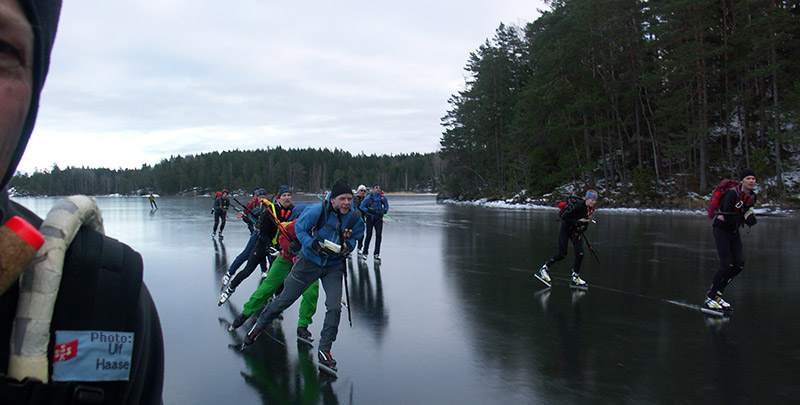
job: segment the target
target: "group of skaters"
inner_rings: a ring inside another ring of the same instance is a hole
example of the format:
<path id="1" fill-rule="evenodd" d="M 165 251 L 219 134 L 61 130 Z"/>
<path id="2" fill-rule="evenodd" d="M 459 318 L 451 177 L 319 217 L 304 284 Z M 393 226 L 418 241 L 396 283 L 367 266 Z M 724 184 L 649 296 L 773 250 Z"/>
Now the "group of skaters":
<path id="1" fill-rule="evenodd" d="M 738 182 L 726 180 L 718 186 L 709 209 L 709 216 L 713 218 L 712 231 L 720 264 L 713 276 L 712 281 L 701 309 L 715 315 L 726 315 L 732 313 L 732 305 L 722 298 L 724 290 L 743 269 L 744 263 L 743 249 L 739 229 L 746 225 L 751 227 L 757 223 L 753 208 L 756 202 L 756 195 L 754 191 L 756 180 L 754 170 L 747 168 L 740 173 Z M 534 276 L 547 286 L 551 286 L 550 270 L 553 265 L 566 257 L 569 242 L 573 244 L 574 254 L 570 287 L 582 290 L 588 289 L 588 285 L 580 276 L 581 264 L 584 256 L 583 247 L 586 238 L 584 234 L 592 221 L 599 194 L 594 190 L 588 190 L 582 199 L 568 199 L 560 213 L 561 223 L 558 236 L 557 253 L 545 262 L 538 271 L 534 272 Z"/>
<path id="2" fill-rule="evenodd" d="M 320 203 L 293 205 L 291 189 L 283 184 L 271 200 L 263 188 L 253 189 L 253 199 L 241 210 L 243 219 L 251 231 L 248 243 L 221 278 L 223 289 L 219 297 L 219 305 L 224 304 L 246 278 L 250 276 L 258 265 L 262 267 L 261 282 L 244 305 L 241 314 L 234 319 L 229 328 L 233 332 L 255 314 L 259 314 L 257 320 L 244 339 L 243 348 L 254 342 L 274 319 L 281 317 L 282 312 L 302 296 L 297 327 L 297 340 L 312 345 L 314 340 L 308 328 L 316 311 L 320 281 L 325 292 L 325 315 L 318 348 L 318 361 L 321 369 L 335 375 L 338 366 L 330 351 L 338 333 L 342 303 L 342 282 L 351 253 L 358 248 L 358 260 L 366 260 L 373 230 L 376 236 L 374 259 L 379 262 L 383 219 L 388 209 L 388 201 L 379 184 L 374 184 L 372 193 L 367 194 L 366 186 L 360 185 L 355 193 L 346 181 L 338 180 Z M 225 216 L 230 203 L 227 190 L 223 190 L 215 199 L 214 206 L 215 222 L 212 237 L 216 234 L 218 222 L 220 238 L 225 225 Z M 244 264 L 244 270 L 237 271 Z"/>

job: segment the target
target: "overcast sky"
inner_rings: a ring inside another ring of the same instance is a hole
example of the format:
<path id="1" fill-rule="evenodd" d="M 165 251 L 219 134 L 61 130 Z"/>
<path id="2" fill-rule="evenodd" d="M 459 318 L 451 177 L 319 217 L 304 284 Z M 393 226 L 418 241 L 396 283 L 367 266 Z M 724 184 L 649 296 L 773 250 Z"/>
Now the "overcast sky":
<path id="1" fill-rule="evenodd" d="M 547 8 L 541 0 L 496 0 L 314 1 L 238 0 L 234 1 L 176 0 L 84 0 L 64 2 L 49 75 L 43 93 L 37 125 L 18 170 L 27 171 L 72 166 L 135 168 L 173 156 L 237 149 L 275 148 L 338 148 L 357 154 L 429 153 L 438 150 L 442 129 L 440 118 L 446 114 L 448 98 L 464 88 L 466 63 L 470 54 L 494 34 L 500 23 L 522 26 L 540 16 L 538 10 Z"/>

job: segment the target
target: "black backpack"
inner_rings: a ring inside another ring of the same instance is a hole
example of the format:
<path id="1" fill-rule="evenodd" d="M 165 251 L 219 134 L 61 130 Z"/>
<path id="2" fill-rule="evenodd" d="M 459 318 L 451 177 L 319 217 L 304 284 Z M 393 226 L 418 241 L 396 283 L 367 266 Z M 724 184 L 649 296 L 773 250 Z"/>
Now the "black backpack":
<path id="1" fill-rule="evenodd" d="M 116 240 L 85 227 L 80 229 L 68 250 L 64 263 L 61 283 L 55 305 L 50 331 L 51 337 L 47 355 L 52 357 L 56 330 L 100 330 L 133 332 L 136 327 L 134 314 L 138 312 L 139 298 L 143 284 L 142 279 L 143 264 L 141 256 L 128 246 Z M 26 378 L 22 383 L 0 374 L 0 403 L 17 404 L 105 404 L 129 390 L 128 385 L 134 382 L 132 374 L 129 381 L 77 382 L 52 382 L 45 384 L 35 379 Z M 119 316 L 127 313 L 131 316 Z"/>

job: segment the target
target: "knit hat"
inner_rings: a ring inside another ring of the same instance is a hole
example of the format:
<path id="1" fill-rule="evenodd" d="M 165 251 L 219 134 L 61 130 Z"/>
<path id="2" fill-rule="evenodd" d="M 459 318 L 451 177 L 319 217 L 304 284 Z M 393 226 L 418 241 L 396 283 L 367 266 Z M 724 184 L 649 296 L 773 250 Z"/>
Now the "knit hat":
<path id="1" fill-rule="evenodd" d="M 739 179 L 740 181 L 744 179 L 745 177 L 750 176 L 754 176 L 755 178 L 755 172 L 750 168 L 744 168 L 740 174 Z"/>
<path id="2" fill-rule="evenodd" d="M 598 197 L 598 193 L 592 190 L 588 190 L 585 195 L 585 199 L 595 199 L 595 201 Z"/>
<path id="3" fill-rule="evenodd" d="M 366 191 L 366 186 L 362 184 L 358 186 L 357 191 L 362 191 L 362 190 Z"/>
<path id="4" fill-rule="evenodd" d="M 331 190 L 330 199 L 332 200 L 338 196 L 342 194 L 348 193 L 352 195 L 352 190 L 349 184 L 344 180 L 338 180 L 333 186 Z"/>
<path id="5" fill-rule="evenodd" d="M 281 185 L 278 189 L 277 196 L 279 197 L 285 193 L 287 193 L 291 194 L 291 192 L 290 188 L 286 185 Z"/>

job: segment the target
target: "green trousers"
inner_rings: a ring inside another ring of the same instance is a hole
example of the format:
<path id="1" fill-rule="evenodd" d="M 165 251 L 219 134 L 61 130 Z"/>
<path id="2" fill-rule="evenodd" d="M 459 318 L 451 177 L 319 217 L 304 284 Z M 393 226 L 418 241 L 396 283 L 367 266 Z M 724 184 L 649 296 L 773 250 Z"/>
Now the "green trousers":
<path id="1" fill-rule="evenodd" d="M 270 267 L 267 276 L 253 293 L 248 301 L 244 304 L 244 308 L 242 314 L 249 317 L 263 308 L 269 299 L 281 285 L 290 272 L 292 266 L 291 262 L 286 260 L 279 255 Z M 303 293 L 299 311 L 298 327 L 306 327 L 312 323 L 312 317 L 316 310 L 317 303 L 319 292 L 319 280 L 317 280 Z"/>

